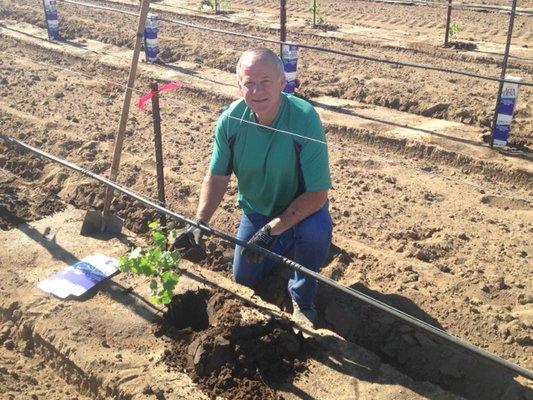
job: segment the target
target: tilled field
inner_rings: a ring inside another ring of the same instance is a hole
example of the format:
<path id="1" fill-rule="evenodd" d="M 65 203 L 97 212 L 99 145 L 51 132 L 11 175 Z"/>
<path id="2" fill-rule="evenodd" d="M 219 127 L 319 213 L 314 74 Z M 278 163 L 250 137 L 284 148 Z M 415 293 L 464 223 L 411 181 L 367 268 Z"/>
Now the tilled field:
<path id="1" fill-rule="evenodd" d="M 377 28 L 387 30 L 396 30 L 399 35 L 404 37 L 425 35 L 429 40 L 443 41 L 447 9 L 447 1 L 431 2 L 424 6 L 420 5 L 407 5 L 408 1 L 398 4 L 391 4 L 392 2 L 378 2 L 355 0 L 344 1 L 340 3 L 333 0 L 320 0 L 318 4 L 318 12 L 327 24 L 339 27 L 345 24 L 349 24 L 364 28 Z M 498 13 L 482 13 L 461 9 L 453 9 L 452 14 L 452 20 L 457 22 L 462 29 L 460 39 L 474 41 L 495 41 L 499 43 L 505 43 L 506 33 L 508 25 L 508 14 Z M 276 15 L 279 4 L 263 0 L 236 0 L 231 2 L 231 9 L 252 9 L 268 10 Z M 527 25 L 528 17 L 518 16 L 514 29 L 513 44 L 518 45 L 528 44 L 533 38 L 531 28 Z M 288 18 L 306 18 L 311 21 L 312 15 L 308 1 L 300 0 L 287 1 Z M 461 2 L 461 5 L 488 4 L 499 6 L 510 7 L 510 2 L 495 0 L 480 2 Z M 529 1 L 522 1 L 518 3 L 518 8 L 531 9 L 533 2 Z M 195 2 L 189 1 L 190 6 Z"/>
<path id="2" fill-rule="evenodd" d="M 378 142 L 363 145 L 350 130 L 326 125 L 334 186 L 329 197 L 335 227 L 331 260 L 321 273 L 373 296 L 527 368 L 532 369 L 532 240 L 531 180 L 527 174 L 519 181 L 509 183 L 504 174 L 490 176 L 481 168 L 474 170 L 467 164 L 451 166 L 427 153 L 414 158 L 381 146 Z M 5 36 L 0 44 L 0 122 L 3 132 L 104 175 L 108 174 L 113 142 L 121 108 L 123 89 L 106 82 L 45 67 L 41 62 L 119 82 L 126 82 L 127 70 L 43 49 Z M 324 94 L 388 106 L 415 113 L 478 124 L 491 115 L 495 83 L 473 82 L 457 75 L 453 86 L 436 74 L 404 68 L 398 69 L 301 51 L 300 93 L 310 98 Z M 518 392 L 509 385 L 510 377 L 497 369 L 479 365 L 467 357 L 387 317 L 321 288 L 318 302 L 321 324 L 364 346 L 416 379 L 428 380 L 470 398 L 498 398 Z M 211 144 L 211 131 L 219 111 L 237 94 L 233 88 L 219 94 L 187 87 L 162 99 L 162 110 L 168 205 L 173 211 L 193 215 Z M 104 190 L 95 182 L 0 144 L 0 229 L 12 229 L 19 221 L 36 219 L 62 210 L 67 202 L 86 209 L 101 206 Z M 231 72 L 239 52 L 253 44 L 248 41 L 211 35 L 208 41 L 200 31 L 166 26 L 161 34 L 163 60 L 198 64 Z M 356 38 L 323 38 L 311 30 L 294 35 L 295 39 L 350 50 L 361 49 L 372 54 L 421 62 L 447 61 L 447 65 L 498 75 L 497 62 L 489 54 L 483 62 L 468 53 L 441 49 L 429 44 L 424 48 L 408 49 L 382 44 L 365 45 Z M 156 194 L 149 111 L 131 110 L 119 182 L 152 198 Z M 61 13 L 62 34 L 71 39 L 92 39 L 124 47 L 132 44 L 134 18 L 61 4 L 69 13 Z M 43 26 L 40 2 L 23 1 L 1 1 L 0 17 L 6 22 L 21 21 Z M 513 133 L 515 144 L 531 145 L 531 91 L 522 87 Z M 121 197 L 113 205 L 131 229 L 141 233 L 154 214 Z M 209 240 L 204 266 L 230 276 L 231 246 L 216 240 Z M 212 225 L 234 234 L 239 219 L 234 181 Z M 216 26 L 276 37 L 275 31 L 259 26 L 208 20 Z M 259 293 L 281 307 L 284 294 L 278 277 L 274 278 Z M 514 60 L 509 73 L 531 78 L 529 63 Z M 149 87 L 145 76 L 139 79 L 138 88 Z M 185 18 L 190 21 L 206 23 L 201 16 Z"/>
<path id="3" fill-rule="evenodd" d="M 369 62 L 308 50 L 300 50 L 299 66 L 300 94 L 307 97 L 326 95 L 358 101 L 422 115 L 490 127 L 498 83 L 451 74 Z M 365 7 L 365 13 L 355 10 L 353 14 L 371 16 L 376 8 L 381 18 L 392 15 L 400 26 L 400 33 L 413 31 L 405 19 L 409 17 L 425 26 L 417 35 L 402 36 L 395 28 L 379 23 L 380 31 L 352 31 L 342 35 L 332 31 L 325 35 L 304 25 L 291 30 L 290 19 L 288 29 L 288 40 L 394 60 L 438 65 L 449 68 L 469 70 L 486 75 L 499 76 L 501 56 L 492 54 L 494 43 L 488 40 L 494 37 L 504 38 L 506 16 L 489 13 L 487 18 L 500 18 L 500 24 L 488 22 L 477 13 L 472 15 L 467 25 L 473 29 L 472 38 L 487 44 L 491 49 L 480 48 L 478 53 L 441 48 L 439 34 L 428 21 L 437 21 L 437 16 L 429 14 L 426 8 L 379 4 L 368 8 L 367 3 L 353 2 L 348 7 Z M 203 31 L 162 22 L 160 37 L 161 57 L 163 61 L 186 61 L 228 71 L 234 71 L 235 60 L 241 51 L 257 44 L 249 40 L 221 35 L 210 35 L 208 42 Z M 135 17 L 61 3 L 60 20 L 62 34 L 67 38 L 90 38 L 120 46 L 131 45 L 134 36 L 131 31 L 136 24 Z M 278 35 L 277 30 L 266 27 L 277 24 L 274 6 L 267 9 L 264 25 L 251 18 L 262 9 L 259 4 L 231 17 L 215 19 L 197 14 L 179 15 L 179 20 L 276 39 Z M 532 81 L 533 54 L 526 46 L 533 36 L 527 17 L 517 17 L 516 46 L 525 51 L 510 59 L 508 74 Z M 522 87 L 517 105 L 511 141 L 515 146 L 531 146 L 532 112 L 530 87 Z M 24 21 L 44 27 L 41 5 L 31 0 L 13 1 L 3 0 L 2 17 L 7 20 Z M 94 4 L 108 4 L 133 11 L 136 7 L 114 2 L 97 2 Z M 485 37 L 477 31 L 486 31 L 487 24 L 500 34 Z M 171 2 L 161 11 L 181 9 Z M 359 26 L 359 22 L 348 20 L 348 27 Z M 346 22 L 346 16 L 336 10 L 339 19 Z M 496 44 L 496 49 L 502 52 L 504 47 Z M 162 11 L 163 16 L 176 16 Z M 294 22 L 303 17 L 292 16 Z M 326 2 L 328 10 L 335 7 Z"/>

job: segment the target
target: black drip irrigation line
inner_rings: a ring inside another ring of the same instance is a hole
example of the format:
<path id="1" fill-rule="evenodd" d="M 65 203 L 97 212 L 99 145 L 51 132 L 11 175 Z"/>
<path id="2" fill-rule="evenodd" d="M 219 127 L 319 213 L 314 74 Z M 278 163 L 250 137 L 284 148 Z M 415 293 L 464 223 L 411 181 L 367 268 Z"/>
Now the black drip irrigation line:
<path id="1" fill-rule="evenodd" d="M 213 235 L 230 242 L 260 253 L 275 262 L 284 264 L 293 270 L 300 272 L 350 296 L 355 299 L 362 301 L 378 309 L 415 328 L 435 336 L 483 359 L 491 362 L 528 379 L 533 381 L 533 372 L 527 369 L 486 351 L 470 343 L 460 339 L 446 332 L 361 292 L 341 284 L 323 275 L 308 269 L 289 259 L 253 244 L 249 244 L 224 232 L 174 212 L 123 187 L 101 176 L 72 163 L 38 149 L 21 141 L 4 134 L 0 133 L 0 138 L 9 146 L 15 145 L 90 177 L 116 190 L 173 219 L 195 226 L 208 234 Z"/>
<path id="2" fill-rule="evenodd" d="M 366 55 L 362 55 L 344 51 L 325 48 L 320 46 L 311 45 L 295 42 L 288 42 L 276 40 L 248 34 L 230 31 L 189 23 L 174 19 L 157 16 L 157 20 L 200 30 L 230 35 L 273 44 L 282 45 L 294 45 L 298 47 L 323 52 L 369 61 L 379 62 L 396 66 L 408 67 L 442 72 L 466 76 L 485 80 L 515 84 L 516 80 L 509 80 L 505 78 L 483 75 L 464 70 L 445 68 L 437 66 L 425 64 L 397 61 L 376 57 Z M 100 6 L 68 0 L 58 0 L 61 2 L 76 4 L 90 8 L 96 8 L 131 15 L 138 16 L 138 13 L 126 11 L 114 8 Z M 526 86 L 533 86 L 533 81 L 522 80 L 519 85 Z"/>
<path id="3" fill-rule="evenodd" d="M 177 24 L 191 28 L 242 37 L 274 44 L 287 45 L 294 45 L 298 47 L 313 50 L 335 54 L 363 60 L 378 62 L 399 66 L 409 67 L 456 74 L 492 81 L 512 83 L 516 83 L 516 80 L 507 80 L 502 78 L 478 74 L 464 70 L 446 68 L 425 64 L 397 61 L 376 57 L 357 54 L 340 50 L 329 49 L 324 47 L 304 44 L 296 42 L 287 42 L 270 39 L 252 35 L 212 28 L 184 22 L 178 20 L 161 17 L 158 17 L 158 20 Z M 533 81 L 520 81 L 520 84 L 526 86 L 533 86 Z"/>

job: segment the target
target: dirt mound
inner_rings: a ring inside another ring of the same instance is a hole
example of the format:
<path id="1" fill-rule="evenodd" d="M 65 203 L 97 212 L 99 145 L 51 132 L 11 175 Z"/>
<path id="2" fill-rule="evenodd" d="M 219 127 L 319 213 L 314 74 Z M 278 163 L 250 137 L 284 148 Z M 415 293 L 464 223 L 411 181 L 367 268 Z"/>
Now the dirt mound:
<path id="1" fill-rule="evenodd" d="M 30 197 L 22 191 L 10 185 L 0 184 L 0 229 L 4 230 L 8 230 L 21 223 L 38 219 L 51 215 L 64 209 L 64 205 L 59 198 L 49 193 L 40 193 Z"/>
<path id="2" fill-rule="evenodd" d="M 335 293 L 331 288 L 322 287 L 316 304 L 326 326 L 346 339 L 374 352 L 384 360 L 415 379 L 421 381 L 430 381 L 469 399 L 524 399 L 531 395 L 531 390 L 513 380 L 514 375 L 505 369 L 487 362 L 435 337 L 431 336 L 363 303 L 350 301 L 344 294 Z M 360 284 L 354 284 L 352 288 L 411 315 L 439 329 L 444 329 L 435 319 L 428 315 L 409 299 L 395 294 L 382 294 L 367 288 Z"/>
<path id="3" fill-rule="evenodd" d="M 140 202 L 125 196 L 120 193 L 114 192 L 115 197 L 112 203 L 111 212 L 124 219 L 124 226 L 135 233 L 142 234 L 147 232 L 149 222 L 158 219 L 158 214 L 153 210 L 148 208 Z M 97 182 L 87 180 L 83 182 L 75 182 L 65 188 L 62 193 L 67 202 L 78 208 L 89 210 L 91 209 L 98 210 L 103 210 L 105 195 L 105 189 L 104 185 Z"/>
<path id="4" fill-rule="evenodd" d="M 295 334 L 289 321 L 266 317 L 230 295 L 219 292 L 211 293 L 207 289 L 175 296 L 164 317 L 163 327 L 157 334 L 166 334 L 173 339 L 171 348 L 166 351 L 164 361 L 172 367 L 178 368 L 185 365 L 190 376 L 213 398 L 222 395 L 226 398 L 237 399 L 283 399 L 275 390 L 278 385 L 289 380 L 306 371 L 306 360 L 311 353 L 310 342 L 299 334 Z"/>
<path id="5" fill-rule="evenodd" d="M 30 157 L 26 154 L 23 154 L 16 150 L 7 150 L 1 158 L 0 156 L 0 168 L 4 168 L 23 179 L 33 180 L 37 179 L 41 176 L 44 163 L 41 159 L 34 157 Z"/>
<path id="6" fill-rule="evenodd" d="M 31 183 L 40 178 L 42 174 L 43 164 L 42 160 L 26 155 L 14 150 L 7 150 L 0 158 L 0 171 L 0 230 L 8 230 L 25 221 L 30 221 L 41 218 L 45 216 L 53 214 L 64 209 L 64 206 L 59 198 L 55 194 L 45 190 L 35 190 Z"/>

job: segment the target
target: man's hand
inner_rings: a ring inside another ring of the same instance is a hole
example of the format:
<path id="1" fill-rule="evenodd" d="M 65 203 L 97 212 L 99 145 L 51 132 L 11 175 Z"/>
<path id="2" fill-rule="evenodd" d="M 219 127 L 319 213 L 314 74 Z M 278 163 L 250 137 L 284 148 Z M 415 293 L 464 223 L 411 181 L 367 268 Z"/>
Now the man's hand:
<path id="1" fill-rule="evenodd" d="M 268 224 L 264 226 L 250 238 L 247 244 L 253 244 L 264 248 L 270 250 L 273 244 L 277 237 L 277 235 L 271 235 L 270 232 L 271 228 Z M 247 248 L 243 248 L 241 251 L 241 255 L 251 262 L 258 264 L 262 262 L 265 257 L 264 255 Z"/>
<path id="2" fill-rule="evenodd" d="M 176 238 L 172 246 L 173 249 L 178 251 L 184 255 L 186 255 L 189 251 L 202 246 L 202 240 L 203 232 L 200 228 L 191 225 L 182 233 Z M 202 221 L 198 219 L 198 222 L 204 225 Z"/>

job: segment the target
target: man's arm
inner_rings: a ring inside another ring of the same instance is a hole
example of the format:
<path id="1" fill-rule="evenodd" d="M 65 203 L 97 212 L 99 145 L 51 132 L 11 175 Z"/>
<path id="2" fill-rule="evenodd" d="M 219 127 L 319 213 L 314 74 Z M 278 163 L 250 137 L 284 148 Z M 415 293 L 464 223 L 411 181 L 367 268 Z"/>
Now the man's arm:
<path id="1" fill-rule="evenodd" d="M 222 200 L 227 188 L 231 175 L 216 175 L 209 173 L 204 177 L 200 193 L 199 203 L 196 214 L 196 218 L 201 219 L 204 223 L 208 223 Z"/>
<path id="2" fill-rule="evenodd" d="M 325 191 L 305 192 L 292 201 L 286 210 L 280 215 L 271 220 L 268 224 L 271 228 L 270 235 L 278 235 L 295 225 L 310 215 L 318 211 L 324 204 L 327 199 L 328 190 Z"/>

